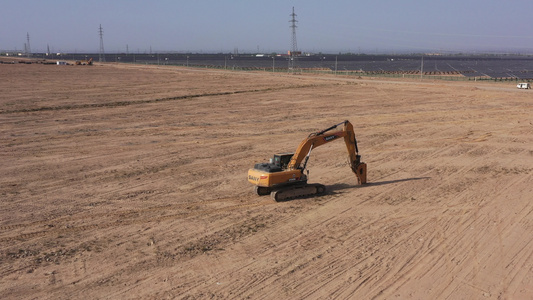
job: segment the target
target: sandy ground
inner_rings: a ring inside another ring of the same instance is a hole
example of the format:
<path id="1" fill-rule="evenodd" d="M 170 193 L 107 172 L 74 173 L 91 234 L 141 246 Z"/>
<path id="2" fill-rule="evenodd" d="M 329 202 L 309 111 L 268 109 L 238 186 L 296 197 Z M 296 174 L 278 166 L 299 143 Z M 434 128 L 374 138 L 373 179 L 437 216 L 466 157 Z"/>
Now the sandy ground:
<path id="1" fill-rule="evenodd" d="M 0 64 L 0 293 L 3 299 L 439 299 L 533 299 L 533 92 L 518 90 L 513 83 L 402 81 L 285 74 L 233 72 L 185 68 L 113 65 L 71 66 Z M 368 167 L 368 184 L 360 187 L 346 162 L 346 149 L 341 141 L 315 149 L 309 162 L 310 181 L 327 185 L 327 195 L 279 203 L 254 195 L 245 175 L 253 163 L 266 161 L 273 153 L 293 151 L 308 134 L 346 120 L 353 122 L 361 154 Z"/>

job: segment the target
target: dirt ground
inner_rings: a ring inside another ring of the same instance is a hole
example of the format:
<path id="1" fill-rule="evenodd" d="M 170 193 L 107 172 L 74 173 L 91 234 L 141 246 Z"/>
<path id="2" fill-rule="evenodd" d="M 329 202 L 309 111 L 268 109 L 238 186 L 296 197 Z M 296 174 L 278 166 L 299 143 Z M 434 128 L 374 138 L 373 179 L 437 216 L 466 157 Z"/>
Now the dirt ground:
<path id="1" fill-rule="evenodd" d="M 119 65 L 72 66 L 6 64 L 0 66 L 0 295 L 6 299 L 533 299 L 533 91 L 518 90 L 513 83 L 410 81 L 244 72 L 170 67 Z M 353 122 L 362 160 L 368 164 L 368 184 L 359 187 L 348 165 L 344 143 L 330 143 L 314 150 L 309 163 L 310 181 L 327 185 L 327 195 L 278 203 L 254 194 L 245 176 L 254 163 L 267 161 L 274 152 L 292 152 L 308 134 L 346 120 Z"/>

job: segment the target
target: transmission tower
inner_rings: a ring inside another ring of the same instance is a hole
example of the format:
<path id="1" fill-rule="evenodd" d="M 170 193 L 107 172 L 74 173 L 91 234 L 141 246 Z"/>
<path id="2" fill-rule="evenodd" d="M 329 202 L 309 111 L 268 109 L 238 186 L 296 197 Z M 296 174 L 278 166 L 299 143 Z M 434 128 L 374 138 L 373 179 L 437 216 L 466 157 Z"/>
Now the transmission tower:
<path id="1" fill-rule="evenodd" d="M 26 52 L 26 56 L 29 57 L 31 56 L 30 40 L 30 38 L 29 33 L 27 33 L 27 37 L 26 50 L 25 48 Z"/>
<path id="2" fill-rule="evenodd" d="M 103 40 L 103 30 L 101 24 L 100 25 L 99 29 L 100 43 L 99 58 L 99 62 L 105 62 L 105 56 Z"/>
<path id="3" fill-rule="evenodd" d="M 299 53 L 298 51 L 296 35 L 297 22 L 296 17 L 297 16 L 294 11 L 294 7 L 292 7 L 292 14 L 290 14 L 291 18 L 290 23 L 291 23 L 290 27 L 292 30 L 292 45 L 290 53 L 289 64 L 289 70 L 294 72 L 297 66 L 297 57 Z"/>

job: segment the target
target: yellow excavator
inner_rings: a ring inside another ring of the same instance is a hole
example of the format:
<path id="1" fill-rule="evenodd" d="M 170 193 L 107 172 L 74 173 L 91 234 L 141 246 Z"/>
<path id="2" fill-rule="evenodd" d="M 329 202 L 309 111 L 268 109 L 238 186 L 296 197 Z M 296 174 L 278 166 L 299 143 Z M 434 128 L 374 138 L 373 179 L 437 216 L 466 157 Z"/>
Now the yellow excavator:
<path id="1" fill-rule="evenodd" d="M 325 186 L 321 184 L 307 184 L 308 176 L 304 172 L 312 150 L 315 148 L 330 142 L 343 138 L 347 147 L 350 166 L 357 178 L 358 184 L 365 184 L 367 180 L 367 164 L 361 161 L 361 157 L 358 153 L 357 143 L 352 125 L 349 121 L 345 121 L 318 132 L 312 133 L 302 141 L 297 149 L 295 153 L 283 153 L 275 154 L 268 163 L 257 163 L 253 168 L 248 170 L 248 181 L 256 186 L 254 188 L 255 193 L 261 196 L 270 194 L 272 199 L 276 201 L 284 201 L 290 199 L 314 195 L 324 194 L 326 190 Z M 342 129 L 336 129 L 342 125 Z"/>
<path id="2" fill-rule="evenodd" d="M 75 62 L 75 65 L 92 65 L 93 63 L 93 58 L 88 59 L 90 60 L 79 60 Z"/>

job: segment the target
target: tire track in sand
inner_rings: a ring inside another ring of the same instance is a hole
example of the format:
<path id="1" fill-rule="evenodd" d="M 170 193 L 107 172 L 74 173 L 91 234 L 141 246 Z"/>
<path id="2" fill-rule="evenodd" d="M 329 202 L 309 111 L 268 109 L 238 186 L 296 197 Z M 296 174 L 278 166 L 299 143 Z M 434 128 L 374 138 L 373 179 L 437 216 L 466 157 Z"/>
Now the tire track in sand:
<path id="1" fill-rule="evenodd" d="M 125 226 L 176 219 L 189 218 L 202 215 L 210 215 L 219 213 L 276 204 L 269 199 L 265 201 L 243 204 L 234 205 L 218 208 L 200 208 L 195 211 L 180 211 L 192 206 L 204 204 L 223 203 L 235 197 L 227 197 L 229 198 L 207 200 L 173 205 L 149 207 L 144 209 L 135 209 L 126 211 L 114 212 L 107 212 L 91 213 L 87 214 L 81 213 L 69 216 L 64 216 L 54 219 L 49 219 L 26 223 L 15 224 L 0 226 L 0 235 L 5 234 L 9 231 L 16 229 L 23 229 L 38 226 L 46 226 L 46 229 L 26 233 L 22 233 L 12 236 L 5 236 L 0 238 L 0 242 L 7 242 L 17 240 L 26 240 L 37 237 L 41 237 L 50 235 L 69 234 L 95 229 L 102 229 L 120 226 Z M 90 220 L 95 219 L 98 217 L 110 217 L 115 220 L 108 222 L 101 222 L 97 224 L 77 225 L 70 225 L 69 223 L 79 222 L 83 220 Z M 145 214 L 152 212 L 165 211 L 169 210 L 181 212 L 157 216 L 146 217 Z"/>

